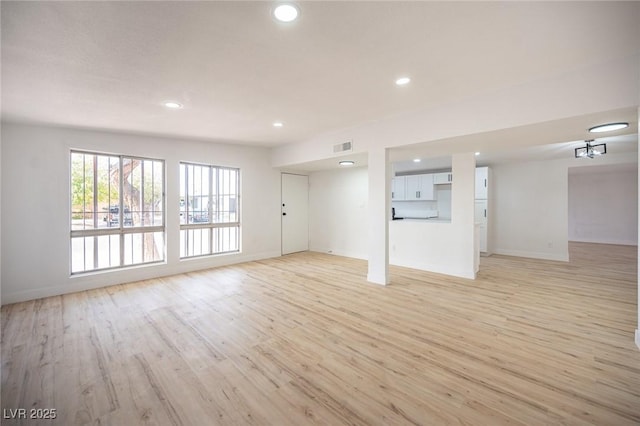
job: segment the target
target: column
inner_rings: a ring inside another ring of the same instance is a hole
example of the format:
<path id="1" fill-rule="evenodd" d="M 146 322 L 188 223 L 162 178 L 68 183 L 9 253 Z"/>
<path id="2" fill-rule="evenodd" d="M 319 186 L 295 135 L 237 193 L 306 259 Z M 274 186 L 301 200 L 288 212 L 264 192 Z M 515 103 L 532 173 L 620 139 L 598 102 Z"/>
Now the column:
<path id="1" fill-rule="evenodd" d="M 476 252 L 475 235 L 475 220 L 474 216 L 475 204 L 475 166 L 476 168 L 475 156 L 473 152 L 452 154 L 452 172 L 453 176 L 452 189 L 452 227 L 458 239 L 457 250 L 459 254 L 458 258 L 460 262 L 460 275 L 471 279 L 475 279 L 476 272 L 475 263 Z"/>
<path id="2" fill-rule="evenodd" d="M 368 232 L 369 248 L 367 281 L 383 285 L 389 284 L 389 266 L 388 243 L 390 211 L 390 185 L 391 179 L 388 158 L 388 152 L 386 148 L 372 148 L 368 154 L 368 189 L 369 193 L 368 202 L 369 225 Z"/>

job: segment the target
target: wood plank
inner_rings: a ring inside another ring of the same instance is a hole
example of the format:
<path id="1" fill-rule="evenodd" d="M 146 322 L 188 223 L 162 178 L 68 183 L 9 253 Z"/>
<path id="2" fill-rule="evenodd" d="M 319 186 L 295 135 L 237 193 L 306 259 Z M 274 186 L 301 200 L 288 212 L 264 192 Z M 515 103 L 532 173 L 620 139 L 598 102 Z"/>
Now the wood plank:
<path id="1" fill-rule="evenodd" d="M 366 261 L 309 252 L 16 304 L 2 307 L 2 409 L 57 408 L 58 418 L 45 424 L 123 424 L 174 425 L 203 423 L 224 425 L 305 424 L 324 425 L 347 424 L 603 424 L 628 425 L 640 423 L 640 352 L 632 340 L 637 318 L 637 247 L 570 243 L 570 263 L 500 256 L 482 257 L 478 280 L 469 280 L 391 266 L 391 286 L 377 286 L 366 283 Z M 31 424 L 15 419 L 3 419 L 3 424 Z"/>

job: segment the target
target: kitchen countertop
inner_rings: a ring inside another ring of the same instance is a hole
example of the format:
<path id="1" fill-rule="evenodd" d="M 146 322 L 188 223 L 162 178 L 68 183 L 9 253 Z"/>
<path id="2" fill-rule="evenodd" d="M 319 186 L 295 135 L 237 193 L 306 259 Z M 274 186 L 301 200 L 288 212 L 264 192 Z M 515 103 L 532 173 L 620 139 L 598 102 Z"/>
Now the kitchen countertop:
<path id="1" fill-rule="evenodd" d="M 399 220 L 393 220 L 393 222 L 418 222 L 425 223 L 423 222 L 444 223 L 450 223 L 451 219 L 437 217 L 435 218 L 406 218 Z"/>

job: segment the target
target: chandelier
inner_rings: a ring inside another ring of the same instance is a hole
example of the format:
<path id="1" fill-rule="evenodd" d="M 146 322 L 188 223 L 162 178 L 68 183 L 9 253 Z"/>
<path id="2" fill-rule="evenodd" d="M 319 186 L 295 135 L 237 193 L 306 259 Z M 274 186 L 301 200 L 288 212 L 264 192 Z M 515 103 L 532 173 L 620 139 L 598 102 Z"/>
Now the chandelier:
<path id="1" fill-rule="evenodd" d="M 575 149 L 575 158 L 593 158 L 601 155 L 606 154 L 606 144 L 592 144 L 593 140 L 585 140 L 586 146 L 584 147 L 580 147 Z"/>

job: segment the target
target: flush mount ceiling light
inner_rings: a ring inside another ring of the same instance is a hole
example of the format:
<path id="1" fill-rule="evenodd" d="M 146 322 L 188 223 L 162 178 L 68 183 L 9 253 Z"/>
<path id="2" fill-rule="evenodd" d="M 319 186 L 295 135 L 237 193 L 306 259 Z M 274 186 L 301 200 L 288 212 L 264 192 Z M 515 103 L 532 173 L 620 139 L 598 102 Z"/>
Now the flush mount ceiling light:
<path id="1" fill-rule="evenodd" d="M 611 131 L 619 130 L 625 128 L 629 126 L 629 123 L 623 122 L 619 122 L 617 123 L 610 123 L 596 126 L 589 128 L 589 132 L 594 133 L 606 132 Z"/>
<path id="2" fill-rule="evenodd" d="M 275 19 L 281 22 L 288 23 L 296 20 L 299 14 L 299 10 L 297 6 L 293 4 L 289 3 L 284 3 L 279 5 L 274 8 L 272 14 Z"/>
<path id="3" fill-rule="evenodd" d="M 183 108 L 183 105 L 177 102 L 173 101 L 166 101 L 162 104 L 167 108 L 172 109 L 179 109 Z"/>
<path id="4" fill-rule="evenodd" d="M 351 166 L 355 164 L 355 162 L 351 160 L 342 160 L 344 161 L 340 161 L 339 164 L 341 166 Z"/>
<path id="5" fill-rule="evenodd" d="M 401 77 L 403 78 L 398 78 L 395 82 L 396 85 L 401 86 L 406 85 L 412 80 L 408 77 Z"/>
<path id="6" fill-rule="evenodd" d="M 417 163 L 421 162 L 421 159 L 420 158 L 416 158 L 412 160 L 414 161 L 413 162 Z"/>
<path id="7" fill-rule="evenodd" d="M 479 156 L 480 154 L 480 152 L 475 152 L 475 156 Z"/>
<path id="8" fill-rule="evenodd" d="M 607 153 L 606 144 L 599 144 L 593 145 L 594 140 L 585 140 L 586 146 L 575 149 L 575 158 L 593 158 Z"/>
<path id="9" fill-rule="evenodd" d="M 274 122 L 273 125 L 275 127 L 283 127 L 283 123 L 281 122 Z"/>

